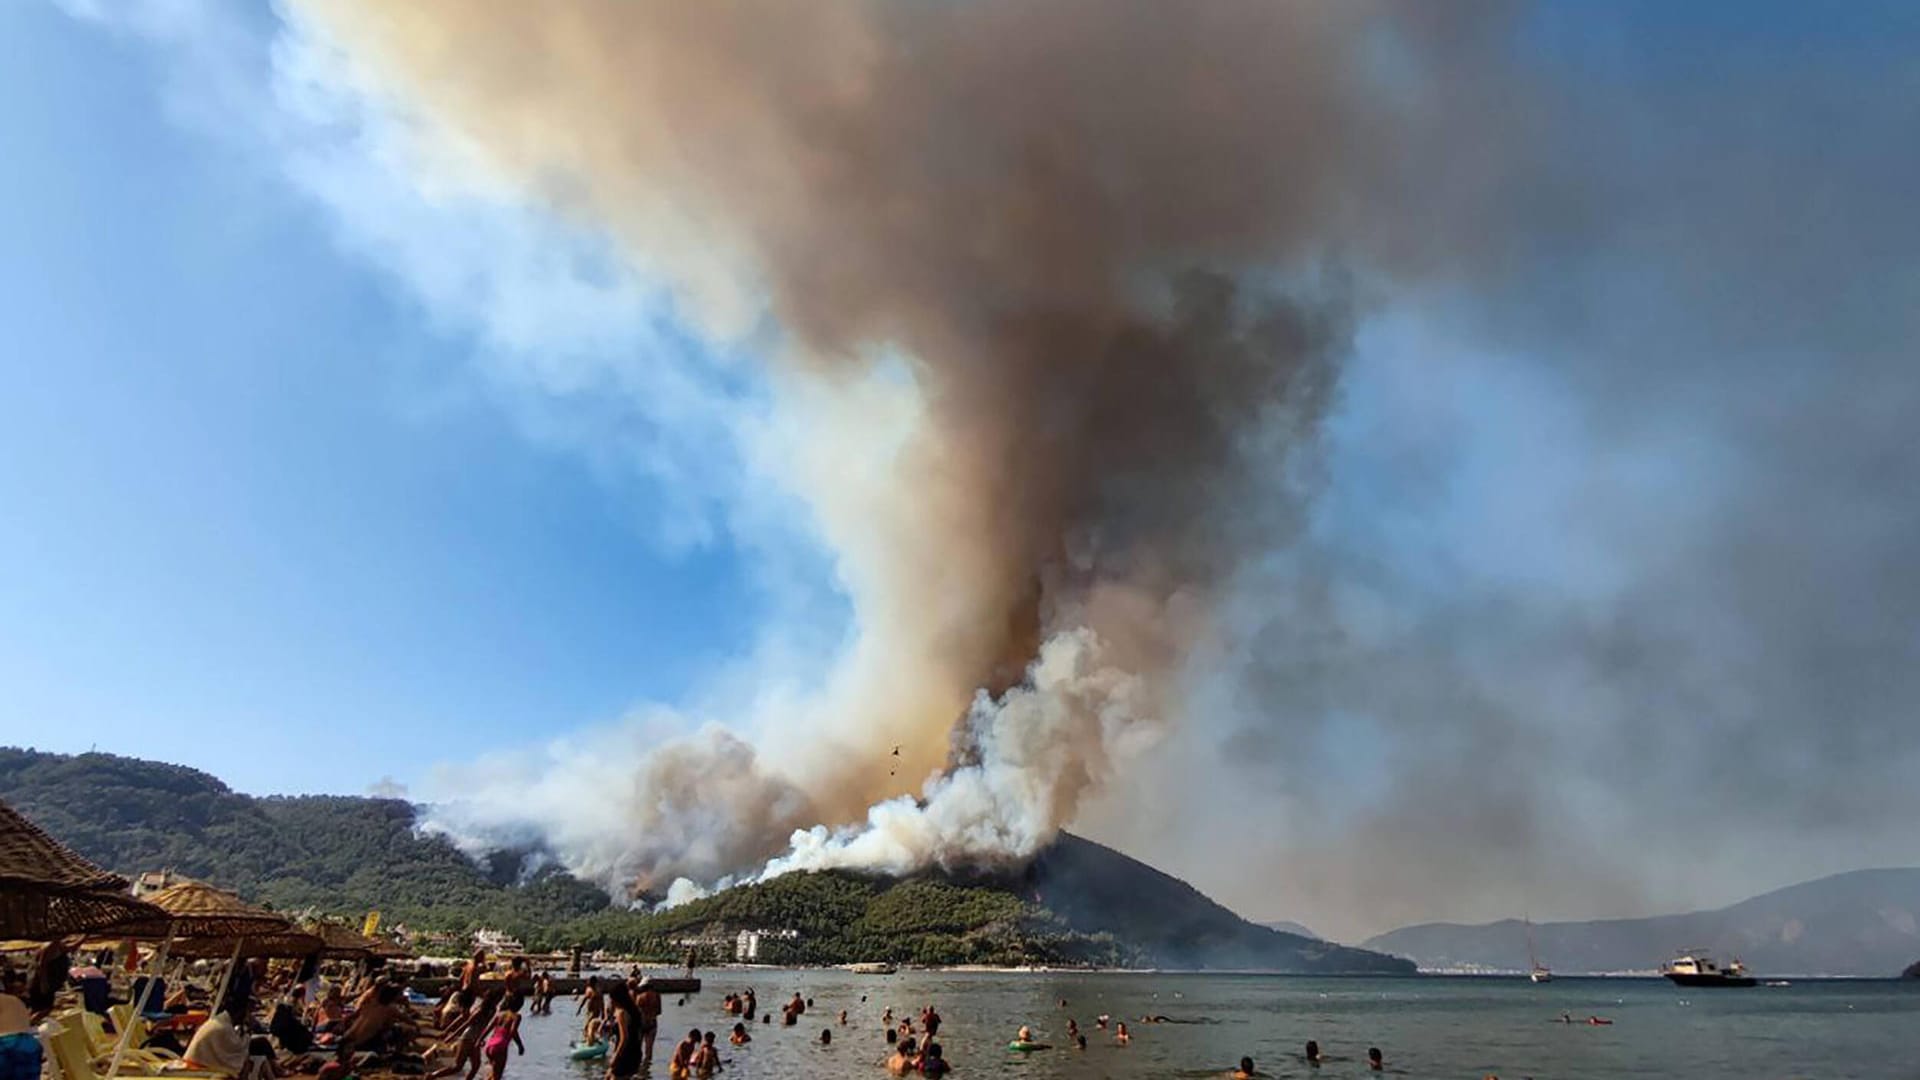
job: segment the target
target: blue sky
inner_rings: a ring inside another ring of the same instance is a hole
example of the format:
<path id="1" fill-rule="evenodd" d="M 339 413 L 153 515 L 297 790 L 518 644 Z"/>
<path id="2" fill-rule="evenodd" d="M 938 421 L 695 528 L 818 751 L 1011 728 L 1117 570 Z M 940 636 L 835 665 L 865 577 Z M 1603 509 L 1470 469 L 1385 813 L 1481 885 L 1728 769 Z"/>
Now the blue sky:
<path id="1" fill-rule="evenodd" d="M 0 5 L 0 124 L 9 145 L 0 191 L 0 323 L 9 331 L 0 369 L 0 740 L 67 752 L 95 748 L 191 763 L 250 791 L 358 791 L 385 774 L 414 782 L 425 765 L 612 718 L 639 700 L 669 699 L 746 642 L 757 606 L 720 536 L 693 544 L 662 537 L 658 485 L 531 436 L 475 372 L 476 340 L 426 318 L 417 299 L 342 245 L 321 205 L 276 174 L 277 161 L 200 127 L 167 99 L 171 59 L 143 37 L 109 32 L 39 3 Z"/>

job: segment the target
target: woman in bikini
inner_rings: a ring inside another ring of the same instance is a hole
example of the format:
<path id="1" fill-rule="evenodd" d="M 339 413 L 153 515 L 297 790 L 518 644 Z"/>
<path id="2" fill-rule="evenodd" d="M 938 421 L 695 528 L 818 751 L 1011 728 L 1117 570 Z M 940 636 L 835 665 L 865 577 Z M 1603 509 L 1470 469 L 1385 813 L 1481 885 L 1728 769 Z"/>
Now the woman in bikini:
<path id="1" fill-rule="evenodd" d="M 509 1044 L 517 1048 L 519 1053 L 524 1056 L 525 1048 L 520 1036 L 520 1014 L 511 1008 L 496 1012 L 488 1029 L 484 1045 L 484 1055 L 489 1067 L 489 1080 L 502 1080 L 507 1062 L 507 1052 Z"/>

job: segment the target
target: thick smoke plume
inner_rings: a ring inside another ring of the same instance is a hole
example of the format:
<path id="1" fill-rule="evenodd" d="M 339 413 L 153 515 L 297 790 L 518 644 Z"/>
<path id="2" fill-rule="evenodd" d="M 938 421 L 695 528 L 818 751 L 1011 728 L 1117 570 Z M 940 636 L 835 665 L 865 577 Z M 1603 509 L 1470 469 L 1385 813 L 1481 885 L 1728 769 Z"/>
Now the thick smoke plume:
<path id="1" fill-rule="evenodd" d="M 1285 431 L 1284 445 L 1310 444 L 1349 344 L 1351 303 L 1342 275 L 1326 272 L 1354 191 L 1379 181 L 1386 132 L 1404 125 L 1364 67 L 1379 48 L 1425 49 L 1434 27 L 1387 20 L 1363 5 L 1234 4 L 1166 23 L 1155 4 L 587 4 L 558 7 L 482 1 L 457 5 L 326 4 L 323 21 L 385 78 L 533 188 L 620 231 L 640 261 L 675 283 L 690 312 L 714 334 L 744 333 L 764 310 L 791 378 L 827 387 L 888 365 L 911 386 L 917 423 L 881 467 L 786 478 L 808 499 L 835 549 L 862 629 L 823 726 L 800 724 L 827 751 L 791 755 L 787 767 L 827 826 L 867 819 L 864 827 L 806 833 L 779 866 L 917 864 L 1028 855 L 1075 815 L 1081 799 L 1177 712 L 1175 685 L 1192 642 L 1206 634 L 1221 582 L 1266 536 L 1248 535 L 1238 504 L 1294 499 L 1282 456 L 1244 461 L 1257 432 Z M 698 869 L 636 827 L 640 889 Z M 763 835 L 782 821 L 744 816 L 736 827 Z M 848 459 L 884 452 L 851 439 Z"/>
<path id="2" fill-rule="evenodd" d="M 1819 40 L 1773 40 L 1711 15 L 1674 22 L 1659 5 L 1520 9 L 1491 4 L 1049 2 L 418 4 L 310 0 L 311 22 L 360 64 L 365 84 L 418 116 L 422 169 L 470 150 L 562 212 L 610 228 L 705 333 L 768 354 L 778 398 L 769 434 L 745 433 L 758 478 L 800 499 L 855 611 L 855 634 L 812 690 L 756 702 L 746 746 L 668 740 L 600 818 L 569 797 L 476 801 L 448 813 L 485 831 L 530 820 L 583 872 L 656 896 L 674 880 L 817 866 L 907 867 L 1021 857 L 1075 820 L 1193 877 L 1233 905 L 1347 934 L 1409 918 L 1629 914 L 1917 853 L 1897 824 L 1920 812 L 1916 581 L 1914 312 L 1920 310 L 1911 56 L 1858 4 Z M 1125 776 L 1155 799 L 1111 797 Z"/>

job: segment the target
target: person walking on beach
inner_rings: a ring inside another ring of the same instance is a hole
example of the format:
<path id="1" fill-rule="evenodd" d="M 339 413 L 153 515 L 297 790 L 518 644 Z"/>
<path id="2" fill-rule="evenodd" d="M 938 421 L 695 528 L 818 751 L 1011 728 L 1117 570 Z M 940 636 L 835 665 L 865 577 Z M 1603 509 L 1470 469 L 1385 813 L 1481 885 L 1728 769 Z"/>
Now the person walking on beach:
<path id="1" fill-rule="evenodd" d="M 610 1035 L 613 1041 L 608 1053 L 607 1080 L 626 1080 L 637 1075 L 643 1068 L 641 1024 L 634 1001 L 625 982 L 614 981 L 606 988 L 604 1012 L 600 1027 L 602 1035 Z"/>
<path id="2" fill-rule="evenodd" d="M 463 966 L 459 981 L 459 989 L 468 994 L 477 993 L 480 976 L 487 971 L 486 953 L 483 949 L 476 949 L 469 960 Z"/>

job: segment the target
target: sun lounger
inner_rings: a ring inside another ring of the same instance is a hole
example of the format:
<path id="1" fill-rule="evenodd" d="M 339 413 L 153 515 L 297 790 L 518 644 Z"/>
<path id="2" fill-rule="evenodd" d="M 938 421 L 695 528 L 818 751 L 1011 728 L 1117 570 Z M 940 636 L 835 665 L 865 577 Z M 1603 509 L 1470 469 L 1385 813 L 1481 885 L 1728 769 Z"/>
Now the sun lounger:
<path id="1" fill-rule="evenodd" d="M 84 1025 L 53 1020 L 48 1025 L 50 1034 L 48 1040 L 58 1072 L 59 1080 L 104 1080 L 105 1060 L 96 1064 Z M 155 1067 L 144 1064 L 132 1067 L 123 1059 L 120 1076 L 134 1079 L 167 1077 L 182 1080 L 221 1080 L 220 1074 L 172 1067 Z"/>

